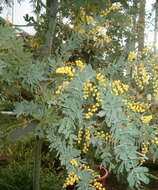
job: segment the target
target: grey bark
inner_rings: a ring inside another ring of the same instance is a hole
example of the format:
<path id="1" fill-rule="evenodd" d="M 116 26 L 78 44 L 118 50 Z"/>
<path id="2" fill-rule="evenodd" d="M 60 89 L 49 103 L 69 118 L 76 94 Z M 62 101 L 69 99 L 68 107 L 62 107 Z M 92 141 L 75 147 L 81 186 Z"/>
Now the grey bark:
<path id="1" fill-rule="evenodd" d="M 47 4 L 48 8 L 47 10 L 48 24 L 48 28 L 45 39 L 45 43 L 42 51 L 44 57 L 50 57 L 52 52 L 52 46 L 54 41 L 54 37 L 56 25 L 57 14 L 58 8 L 58 0 L 47 0 Z"/>
<path id="2" fill-rule="evenodd" d="M 132 40 L 134 48 L 136 47 L 136 34 L 137 20 L 138 15 L 136 12 L 133 16 L 133 26 L 132 30 L 133 36 Z M 135 0 L 133 4 L 133 7 L 135 10 L 138 9 L 138 4 L 137 0 Z"/>

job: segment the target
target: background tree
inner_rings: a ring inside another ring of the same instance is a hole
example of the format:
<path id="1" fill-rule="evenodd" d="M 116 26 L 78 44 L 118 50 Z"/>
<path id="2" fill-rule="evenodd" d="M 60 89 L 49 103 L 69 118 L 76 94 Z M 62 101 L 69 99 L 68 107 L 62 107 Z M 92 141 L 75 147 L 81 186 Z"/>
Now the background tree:
<path id="1" fill-rule="evenodd" d="M 141 51 L 143 50 L 144 46 L 144 39 L 145 23 L 145 6 L 146 2 L 145 0 L 141 0 L 139 4 L 139 14 L 138 29 L 138 50 Z"/>

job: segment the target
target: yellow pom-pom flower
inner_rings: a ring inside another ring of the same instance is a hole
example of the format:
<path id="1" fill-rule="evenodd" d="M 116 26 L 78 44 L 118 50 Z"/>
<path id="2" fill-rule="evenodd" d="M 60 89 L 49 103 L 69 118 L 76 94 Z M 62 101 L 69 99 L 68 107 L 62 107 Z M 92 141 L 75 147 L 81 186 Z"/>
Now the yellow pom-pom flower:
<path id="1" fill-rule="evenodd" d="M 136 57 L 135 52 L 133 51 L 131 51 L 128 56 L 128 60 L 131 61 L 135 59 Z"/>
<path id="2" fill-rule="evenodd" d="M 143 123 L 149 123 L 151 121 L 152 117 L 152 115 L 147 115 L 149 116 L 143 116 L 140 118 Z"/>

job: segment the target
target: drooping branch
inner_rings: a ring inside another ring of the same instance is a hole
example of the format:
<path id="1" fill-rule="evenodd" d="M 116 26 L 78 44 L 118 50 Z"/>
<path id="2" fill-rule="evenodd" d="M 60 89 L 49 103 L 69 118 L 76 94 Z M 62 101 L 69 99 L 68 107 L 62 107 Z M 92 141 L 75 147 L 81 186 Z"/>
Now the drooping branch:
<path id="1" fill-rule="evenodd" d="M 43 8 L 47 9 L 49 7 L 45 7 L 47 6 L 40 0 L 40 3 Z"/>

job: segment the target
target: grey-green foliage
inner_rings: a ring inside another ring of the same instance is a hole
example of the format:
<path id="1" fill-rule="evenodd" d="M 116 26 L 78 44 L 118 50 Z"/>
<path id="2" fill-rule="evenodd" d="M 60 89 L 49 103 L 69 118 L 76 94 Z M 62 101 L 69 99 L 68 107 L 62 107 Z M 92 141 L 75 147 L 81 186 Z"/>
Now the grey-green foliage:
<path id="1" fill-rule="evenodd" d="M 78 189 L 85 189 L 89 190 L 93 188 L 88 185 L 89 184 L 92 178 L 92 177 L 89 172 L 83 171 L 80 169 L 73 168 L 70 164 L 71 159 L 75 159 L 80 163 L 84 163 L 85 161 L 81 159 L 80 154 L 81 152 L 75 148 L 76 132 L 79 128 L 79 127 L 84 126 L 86 127 L 83 118 L 83 110 L 82 108 L 83 104 L 82 91 L 83 83 L 88 79 L 92 79 L 95 74 L 90 65 L 88 66 L 87 66 L 84 72 L 78 72 L 77 77 L 71 82 L 69 86 L 65 91 L 59 98 L 59 105 L 61 109 L 63 114 L 63 118 L 59 121 L 53 125 L 53 123 L 48 127 L 47 132 L 47 136 L 51 144 L 50 147 L 55 148 L 57 149 L 59 156 L 62 165 L 66 165 L 66 167 L 69 171 L 73 171 L 79 176 L 80 176 L 81 181 L 77 182 Z"/>
<path id="2" fill-rule="evenodd" d="M 136 145 L 136 139 L 139 138 L 140 134 L 139 128 L 137 126 L 135 122 L 135 119 L 133 122 L 129 121 L 123 110 L 123 106 L 121 97 L 117 97 L 111 94 L 105 93 L 103 93 L 103 98 L 101 115 L 102 117 L 104 112 L 105 116 L 105 121 L 108 125 L 110 128 L 111 133 L 116 142 L 116 145 L 114 146 L 115 160 L 117 163 L 118 169 L 117 174 L 125 173 L 129 174 L 127 179 L 130 187 L 133 188 L 140 188 L 142 182 L 148 185 L 149 181 L 149 180 L 147 176 L 148 169 L 141 166 L 140 167 L 139 158 L 138 148 Z"/>
<path id="3" fill-rule="evenodd" d="M 73 172 L 78 176 L 80 176 L 80 181 L 77 182 L 77 185 L 79 190 L 83 189 L 90 190 L 94 188 L 89 187 L 89 184 L 92 179 L 92 177 L 89 172 L 84 171 L 79 168 L 74 168 L 70 163 L 71 159 L 75 159 L 79 162 L 77 163 L 86 163 L 85 161 L 81 159 L 80 154 L 81 152 L 74 147 L 73 148 L 72 144 L 67 143 L 65 138 L 64 135 L 60 134 L 55 127 L 61 127 L 57 125 L 51 125 L 47 130 L 47 137 L 49 140 L 51 144 L 50 143 L 50 148 L 53 149 L 55 148 L 57 150 L 59 158 L 61 162 L 61 165 L 65 165 L 68 172 Z"/>
<path id="4" fill-rule="evenodd" d="M 47 68 L 46 67 L 43 63 L 34 63 L 36 64 L 25 65 L 22 69 L 21 67 L 19 71 L 20 73 L 23 85 L 25 85 L 31 88 L 35 88 L 36 86 L 36 89 L 38 84 L 40 84 L 38 83 L 45 80 L 45 76 L 44 75 Z"/>
<path id="5" fill-rule="evenodd" d="M 15 108 L 14 112 L 17 116 L 17 117 L 23 114 L 27 116 L 29 115 L 33 115 L 38 113 L 40 108 L 39 106 L 32 101 L 26 101 L 25 99 L 25 101 L 18 103 L 19 102 L 15 103 Z"/>
<path id="6" fill-rule="evenodd" d="M 56 149 L 62 165 L 65 165 L 68 171 L 73 171 L 76 175 L 80 176 L 80 180 L 77 183 L 78 189 L 81 190 L 85 189 L 89 190 L 94 188 L 88 186 L 93 178 L 90 172 L 73 167 L 70 163 L 71 159 L 76 159 L 80 163 L 88 164 L 88 158 L 84 155 L 81 156 L 81 150 L 76 145 L 77 131 L 81 128 L 87 129 L 90 125 L 99 126 L 99 130 L 110 132 L 115 142 L 107 145 L 104 140 L 98 140 L 93 135 L 90 144 L 91 149 L 97 153 L 97 158 L 103 166 L 108 167 L 109 170 L 114 170 L 119 175 L 126 175 L 130 188 L 140 189 L 142 183 L 148 183 L 147 173 L 147 169 L 141 166 L 139 161 L 143 156 L 138 151 L 138 146 L 136 146 L 136 140 L 141 141 L 139 138 L 140 133 L 140 129 L 138 124 L 136 118 L 131 122 L 128 118 L 124 111 L 125 106 L 122 102 L 122 97 L 113 95 L 109 86 L 105 89 L 98 86 L 97 87 L 101 95 L 102 100 L 100 112 L 91 119 L 85 120 L 85 108 L 87 103 L 83 98 L 83 94 L 82 89 L 84 84 L 88 79 L 95 83 L 96 70 L 95 72 L 90 65 L 85 65 L 84 71 L 82 72 L 78 69 L 72 81 L 71 79 L 69 85 L 62 94 L 57 97 L 54 95 L 55 87 L 53 89 L 51 85 L 54 80 L 52 76 L 51 67 L 51 63 L 47 65 L 46 63 L 33 62 L 30 54 L 25 52 L 22 47 L 23 43 L 15 38 L 10 28 L 1 27 L 0 32 L 3 36 L 0 48 L 0 70 L 0 85 L 4 87 L 17 89 L 18 95 L 21 99 L 15 104 L 15 112 L 17 116 L 23 114 L 39 120 L 39 134 L 45 137 L 49 140 L 51 149 Z M 29 95 L 21 98 L 22 89 L 25 89 Z M 56 60 L 61 64 L 62 58 L 57 57 Z M 4 89 L 4 95 L 8 96 L 6 89 Z M 88 104 L 92 104 L 94 101 L 89 100 Z M 69 48 L 64 50 L 66 55 Z M 111 83 L 107 79 L 106 84 Z M 97 131 L 98 129 L 95 128 L 91 130 Z M 64 61 L 68 59 L 63 56 Z M 77 46 L 73 46 L 74 50 Z M 61 55 L 65 55 L 63 51 Z M 7 35 L 4 34 L 5 31 Z M 47 85 L 47 80 L 49 81 Z"/>
<path id="7" fill-rule="evenodd" d="M 39 120 L 38 131 L 37 129 L 39 135 L 45 135 L 45 130 L 47 127 L 47 137 L 51 143 L 50 147 L 56 148 L 60 156 L 61 164 L 65 164 L 68 170 L 75 170 L 70 164 L 70 159 L 78 157 L 79 162 L 84 162 L 80 157 L 80 150 L 76 150 L 73 146 L 74 142 L 74 139 L 76 139 L 75 132 L 79 119 L 82 123 L 82 108 L 81 110 L 82 102 L 81 101 L 82 95 L 80 91 L 80 98 L 77 100 L 78 91 L 73 91 L 74 93 L 67 97 L 66 95 L 60 98 L 59 101 L 61 104 L 60 106 L 58 102 L 58 107 L 62 109 L 62 113 L 66 117 L 54 120 L 53 122 L 55 113 L 53 106 L 55 105 L 51 101 L 50 92 L 45 83 L 47 83 L 47 76 L 51 75 L 51 70 L 49 70 L 49 65 L 47 68 L 46 64 L 33 61 L 31 55 L 23 50 L 23 44 L 22 40 L 16 38 L 13 32 L 15 31 L 8 27 L 1 27 L 0 31 L 3 37 L 1 40 L 0 56 L 1 64 L 1 71 L 0 80 L 2 87 L 6 86 L 10 89 L 11 88 L 17 90 L 17 95 L 16 97 L 20 96 L 23 91 L 27 94 L 28 92 L 28 97 L 21 97 L 22 101 L 13 103 L 15 107 L 14 112 L 17 116 L 23 115 L 27 117 L 31 117 Z M 76 172 L 80 175 L 82 183 L 79 185 L 79 189 L 93 189 L 88 186 L 90 182 L 91 177 L 89 173 L 81 170 L 77 170 Z M 73 82 L 67 94 L 70 94 L 73 88 L 78 90 L 78 83 L 80 83 L 80 90 L 81 90 L 86 73 L 86 71 L 83 76 L 79 77 L 83 80 L 78 82 L 76 79 L 77 84 Z M 11 98 L 7 93 L 6 89 L 4 89 L 3 92 L 6 97 Z M 89 74 L 93 72 L 91 68 Z M 53 92 L 50 85 L 49 89 Z M 58 130 L 54 127 L 58 126 Z M 57 123 L 57 125 L 52 125 Z M 50 128 L 52 130 L 50 133 Z"/>
<path id="8" fill-rule="evenodd" d="M 63 41 L 59 47 L 59 49 L 57 49 L 57 53 L 60 53 L 61 57 L 62 57 L 63 61 L 68 61 L 74 51 L 82 48 L 83 42 L 83 41 L 87 39 L 86 35 L 82 35 L 82 37 L 77 33 L 73 32 L 75 33 L 72 33 L 70 37 L 65 41 Z"/>
<path id="9" fill-rule="evenodd" d="M 43 81 L 47 80 L 46 72 L 47 74 L 50 67 L 46 64 L 48 63 L 39 62 L 35 60 L 32 59 L 32 55 L 24 50 L 24 46 L 23 39 L 15 34 L 17 32 L 8 26 L 0 26 L 0 84 L 2 91 L 2 100 L 4 96 L 4 98 L 13 101 L 10 99 L 16 99 L 20 97 L 21 100 L 26 98 L 27 99 L 33 98 L 34 95 L 40 87 L 40 82 Z"/>
<path id="10" fill-rule="evenodd" d="M 127 181 L 131 189 L 141 189 L 142 183 L 149 183 L 148 173 L 148 169 L 141 166 L 140 159 L 145 157 L 139 153 L 139 148 L 136 143 L 139 138 L 141 143 L 141 139 L 140 135 L 141 133 L 137 119 L 135 119 L 131 122 L 127 116 L 124 111 L 125 106 L 122 101 L 124 99 L 120 96 L 117 96 L 111 93 L 111 89 L 107 88 L 106 90 L 101 88 L 100 91 L 103 100 L 101 104 L 101 110 L 97 115 L 103 119 L 104 118 L 103 130 L 107 131 L 107 127 L 108 128 L 113 137 L 114 141 L 113 146 L 111 143 L 111 148 L 107 150 L 107 144 L 106 147 L 103 141 L 101 144 L 93 138 L 90 144 L 97 149 L 97 157 L 102 160 L 102 164 L 106 167 L 108 166 L 110 170 L 115 170 L 118 175 L 127 175 Z M 65 158 L 63 154 L 65 152 L 62 147 L 66 144 L 66 149 L 70 154 L 65 157 L 69 157 L 69 162 L 72 158 L 79 158 L 79 155 L 73 155 L 67 146 L 70 144 L 71 147 L 75 139 L 76 130 L 82 126 L 86 128 L 93 123 L 97 123 L 97 118 L 94 117 L 93 120 L 86 121 L 84 118 L 84 102 L 82 96 L 82 91 L 83 83 L 87 80 L 91 79 L 93 82 L 95 74 L 90 66 L 86 66 L 84 72 L 78 72 L 76 76 L 69 86 L 65 91 L 59 98 L 61 102 L 59 104 L 63 113 L 63 119 L 60 120 L 61 124 L 53 128 L 57 128 L 57 134 L 61 136 L 62 146 L 59 145 L 61 142 L 51 137 L 51 131 L 48 132 L 48 137 L 52 145 L 59 151 L 61 162 L 66 164 L 64 161 Z M 79 182 L 78 184 L 83 184 Z M 77 110 L 80 109 L 80 111 Z M 74 146 L 75 149 L 75 143 Z M 67 163 L 69 165 L 68 161 Z"/>

